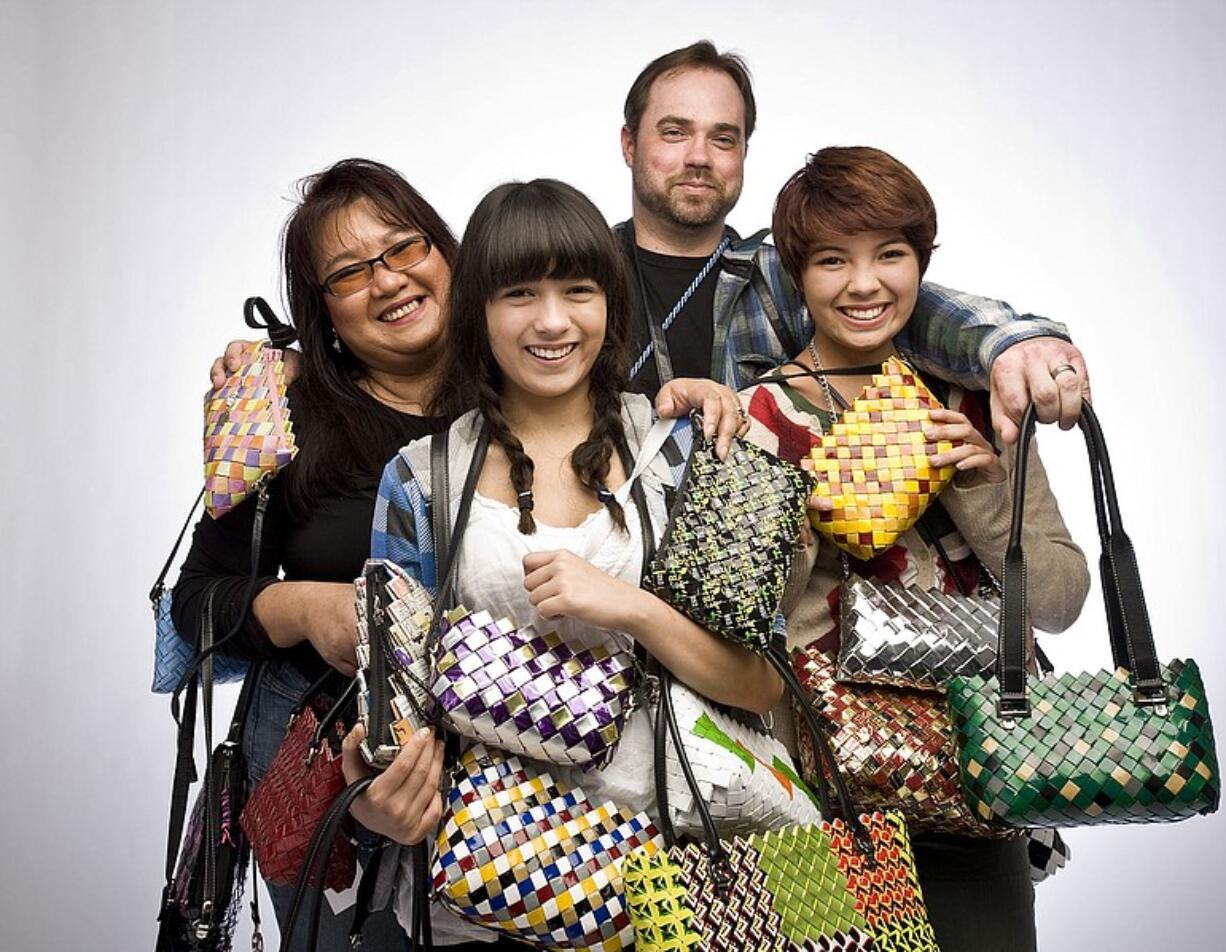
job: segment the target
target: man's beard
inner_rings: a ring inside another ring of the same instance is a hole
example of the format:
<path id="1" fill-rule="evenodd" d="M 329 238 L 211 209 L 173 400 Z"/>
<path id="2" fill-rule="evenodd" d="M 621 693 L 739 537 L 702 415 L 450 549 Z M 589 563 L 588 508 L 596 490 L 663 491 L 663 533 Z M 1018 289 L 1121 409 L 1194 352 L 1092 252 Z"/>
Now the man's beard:
<path id="1" fill-rule="evenodd" d="M 636 198 L 648 210 L 660 218 L 681 228 L 698 229 L 723 221 L 739 199 L 741 189 L 739 181 L 733 190 L 709 176 L 691 173 L 669 179 L 661 186 L 651 180 L 650 172 L 636 164 L 632 168 L 632 184 Z M 674 190 L 673 186 L 686 181 L 700 181 L 710 186 L 709 191 L 700 195 L 686 195 Z"/>

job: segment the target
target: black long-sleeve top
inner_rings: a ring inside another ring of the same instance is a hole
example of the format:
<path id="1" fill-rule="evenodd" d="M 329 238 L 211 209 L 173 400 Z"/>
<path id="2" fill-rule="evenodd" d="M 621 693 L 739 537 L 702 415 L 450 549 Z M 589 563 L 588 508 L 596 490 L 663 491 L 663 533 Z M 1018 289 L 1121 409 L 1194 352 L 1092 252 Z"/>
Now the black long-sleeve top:
<path id="1" fill-rule="evenodd" d="M 265 588 L 282 578 L 287 581 L 351 582 L 360 573 L 369 553 L 374 505 L 383 465 L 369 471 L 355 469 L 344 492 L 315 498 L 305 515 L 291 519 L 284 497 L 284 475 L 272 480 L 263 530 L 257 576 L 242 628 L 226 646 L 225 653 L 252 659 L 289 657 L 311 681 L 320 676 L 328 666 L 307 640 L 289 649 L 276 648 L 250 610 L 250 602 Z M 178 633 L 190 643 L 197 643 L 203 599 L 210 581 L 219 580 L 214 597 L 214 633 L 220 640 L 242 616 L 243 596 L 250 577 L 251 539 L 257 500 L 252 496 L 218 520 L 206 513 L 195 528 L 192 543 L 174 587 L 172 615 Z M 402 426 L 394 442 L 384 447 L 380 459 L 389 459 L 404 445 L 433 431 L 437 424 L 430 418 L 400 414 Z M 301 400 L 295 402 L 296 387 L 291 385 L 288 392 L 291 417 L 300 443 L 312 438 L 309 415 Z"/>

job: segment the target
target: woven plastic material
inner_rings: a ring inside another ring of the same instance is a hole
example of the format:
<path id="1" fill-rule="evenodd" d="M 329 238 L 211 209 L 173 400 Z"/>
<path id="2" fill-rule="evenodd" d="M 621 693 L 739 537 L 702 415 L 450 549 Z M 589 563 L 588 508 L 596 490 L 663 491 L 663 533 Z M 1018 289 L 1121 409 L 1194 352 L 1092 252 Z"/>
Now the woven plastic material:
<path id="1" fill-rule="evenodd" d="M 1124 670 L 1058 675 L 1029 684 L 1032 713 L 1010 728 L 997 714 L 997 678 L 955 678 L 949 683 L 948 698 L 958 746 L 958 761 L 966 798 L 978 815 L 1013 826 L 1059 827 L 1113 823 L 1173 821 L 1218 809 L 1221 783 L 1204 685 L 1195 661 L 1174 661 L 1160 669 L 1169 694 L 1165 710 L 1134 704 L 1129 674 Z"/>
<path id="2" fill-rule="evenodd" d="M 814 701 L 816 711 L 830 726 L 830 744 L 855 801 L 868 807 L 899 810 L 915 831 L 937 831 L 982 836 L 1008 836 L 1012 831 L 1000 830 L 978 820 L 964 799 L 945 699 L 935 692 L 864 685 L 847 685 L 836 682 L 834 660 L 826 653 L 810 647 L 793 653 L 793 667 L 803 687 Z M 808 731 L 797 730 L 801 763 L 805 776 L 815 776 L 816 766 Z"/>
<path id="3" fill-rule="evenodd" d="M 391 714 L 389 737 L 368 739 L 362 743 L 368 762 L 384 768 L 416 730 L 426 724 L 425 713 L 431 704 L 428 689 L 430 670 L 427 640 L 433 614 L 432 600 L 428 591 L 396 564 L 387 560 L 370 560 L 366 566 L 379 565 L 384 569 L 379 584 L 385 588 L 386 610 L 382 640 L 384 645 Z M 356 646 L 359 720 L 369 729 L 369 715 L 372 703 L 370 677 L 371 649 L 371 620 L 367 616 L 367 581 L 365 572 L 355 580 L 355 605 L 357 617 Z"/>
<path id="4" fill-rule="evenodd" d="M 155 693 L 172 693 L 188 669 L 194 657 L 194 650 L 178 634 L 173 622 L 171 611 L 173 594 L 170 589 L 163 592 L 154 606 L 155 622 L 155 643 L 154 666 L 151 690 Z M 246 661 L 215 652 L 212 656 L 214 660 L 214 683 L 226 683 L 241 681 L 249 669 Z"/>
<path id="5" fill-rule="evenodd" d="M 646 814 L 631 815 L 609 803 L 593 806 L 579 788 L 569 789 L 525 766 L 515 757 L 477 745 L 462 754 L 447 800 L 432 869 L 432 883 L 441 901 L 463 918 L 498 929 L 535 946 L 553 949 L 590 949 L 612 952 L 633 948 L 634 934 L 625 902 L 621 868 L 625 857 L 637 849 L 649 857 L 661 847 L 660 837 Z"/>
<path id="6" fill-rule="evenodd" d="M 729 862 L 727 886 L 720 886 L 703 846 L 690 844 L 652 855 L 634 854 L 623 869 L 638 952 L 670 952 L 697 949 L 713 952 L 821 950 L 937 950 L 926 914 L 904 822 L 895 814 L 873 814 L 860 817 L 870 833 L 876 865 L 870 868 L 841 820 L 732 839 L 724 844 Z"/>
<path id="7" fill-rule="evenodd" d="M 472 613 L 460 606 L 443 620 L 431 691 L 447 725 L 465 737 L 537 759 L 589 769 L 604 765 L 612 755 L 634 701 L 635 675 L 633 654 L 600 646 L 575 651 L 556 633 L 539 634 L 532 626 L 518 627 L 506 619 L 495 620 L 486 612 Z"/>
<path id="8" fill-rule="evenodd" d="M 325 813 L 346 785 L 341 766 L 341 759 L 327 739 L 315 753 L 310 750 L 312 738 L 319 723 L 315 710 L 308 704 L 292 722 L 266 773 L 254 789 L 240 817 L 240 824 L 249 839 L 262 876 L 271 883 L 285 885 L 294 883 L 304 863 L 310 841 Z M 348 837 L 338 837 L 329 859 L 324 882 L 326 888 L 341 892 L 352 884 L 356 870 L 355 854 Z M 334 727 L 332 739 L 338 744 L 344 737 L 339 721 Z"/>
<path id="9" fill-rule="evenodd" d="M 756 651 L 765 651 L 770 644 L 774 623 L 794 555 L 812 481 L 801 469 L 747 442 L 734 440 L 727 459 L 721 462 L 701 435 L 701 427 L 696 425 L 695 446 L 667 529 L 643 578 L 642 585 L 708 630 Z"/>
<path id="10" fill-rule="evenodd" d="M 206 396 L 204 442 L 205 507 L 215 519 L 224 515 L 250 495 L 262 478 L 273 476 L 292 460 L 297 451 L 288 409 L 282 350 L 259 343 L 250 361 L 229 377 L 223 385 Z"/>
<path id="11" fill-rule="evenodd" d="M 929 457 L 954 447 L 949 441 L 928 442 L 921 431 L 930 418 L 930 410 L 943 406 L 903 361 L 893 357 L 884 363 L 881 370 L 812 451 L 807 465 L 817 478 L 815 494 L 833 502 L 832 511 L 809 511 L 814 528 L 840 548 L 864 561 L 893 544 L 917 519 L 954 476 L 954 466 L 931 467 Z"/>
<path id="12" fill-rule="evenodd" d="M 840 592 L 840 634 L 837 669 L 838 680 L 932 690 L 940 688 L 954 675 L 979 675 L 989 672 L 995 664 L 1000 606 L 999 598 L 993 594 L 969 597 L 852 576 L 843 582 Z"/>
<path id="13" fill-rule="evenodd" d="M 740 833 L 762 832 L 790 825 L 815 823 L 821 818 L 816 799 L 794 771 L 788 751 L 781 742 L 740 722 L 681 684 L 673 683 L 670 688 L 674 713 L 699 790 L 720 834 L 730 836 Z M 666 745 L 666 768 L 669 814 L 677 833 L 701 833 L 702 826 L 692 792 L 683 775 L 674 746 Z"/>

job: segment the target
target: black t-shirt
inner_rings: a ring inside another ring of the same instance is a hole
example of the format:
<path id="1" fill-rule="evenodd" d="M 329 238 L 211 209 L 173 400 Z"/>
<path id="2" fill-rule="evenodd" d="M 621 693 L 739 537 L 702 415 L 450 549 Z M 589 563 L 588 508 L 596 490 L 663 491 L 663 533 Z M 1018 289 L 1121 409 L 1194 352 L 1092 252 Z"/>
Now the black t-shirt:
<path id="1" fill-rule="evenodd" d="M 708 256 L 696 257 L 666 255 L 637 249 L 637 256 L 627 247 L 630 259 L 628 263 L 632 296 L 638 303 L 632 326 L 631 364 L 637 359 L 651 338 L 648 319 L 661 326 L 674 306 L 708 260 Z M 718 265 L 711 270 L 691 296 L 666 334 L 673 377 L 707 378 L 711 376 L 714 339 L 714 306 L 719 270 Z M 644 393 L 653 398 L 661 386 L 654 352 L 629 387 L 631 391 Z"/>
<path id="2" fill-rule="evenodd" d="M 291 518 L 284 496 L 284 478 L 272 481 L 262 537 L 257 579 L 251 600 L 282 574 L 286 581 L 350 582 L 360 573 L 369 554 L 375 500 L 383 468 L 383 464 L 372 470 L 354 469 L 344 491 L 317 498 L 302 517 Z M 205 594 L 210 583 L 219 579 L 214 599 L 214 637 L 221 638 L 242 616 L 250 569 L 251 539 L 257 501 L 252 496 L 218 520 L 205 513 L 197 527 L 174 589 L 173 617 L 179 634 L 191 643 L 197 640 Z M 225 652 L 241 657 L 266 658 L 281 655 L 249 610 L 244 624 Z M 402 446 L 439 428 L 442 421 L 399 413 L 399 428 L 393 440 L 381 447 L 379 459 L 390 460 Z M 321 675 L 327 666 L 308 641 L 288 650 L 289 656 L 311 681 Z M 289 405 L 295 431 L 304 441 L 312 431 L 307 406 L 295 400 L 296 386 L 290 386 Z"/>

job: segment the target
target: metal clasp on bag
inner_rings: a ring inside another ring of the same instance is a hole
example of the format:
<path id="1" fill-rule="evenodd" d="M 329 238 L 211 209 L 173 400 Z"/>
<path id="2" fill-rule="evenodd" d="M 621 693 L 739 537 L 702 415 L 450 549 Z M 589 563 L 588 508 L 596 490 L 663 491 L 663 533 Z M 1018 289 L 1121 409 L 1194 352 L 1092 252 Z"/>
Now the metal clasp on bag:
<path id="1" fill-rule="evenodd" d="M 1169 701 L 1166 684 L 1160 681 L 1156 684 L 1135 685 L 1132 694 L 1133 703 L 1140 707 L 1152 709 L 1157 716 L 1165 717 L 1168 713 L 1169 709 L 1168 705 Z"/>
<path id="2" fill-rule="evenodd" d="M 1031 708 L 1027 694 L 1001 694 L 996 703 L 996 713 L 1002 726 L 1007 730 L 1013 730 L 1019 721 L 1030 716 Z"/>

